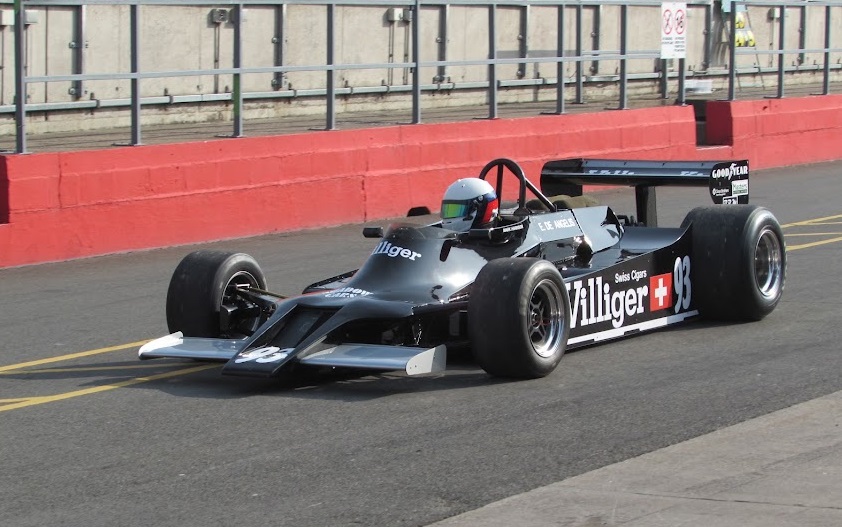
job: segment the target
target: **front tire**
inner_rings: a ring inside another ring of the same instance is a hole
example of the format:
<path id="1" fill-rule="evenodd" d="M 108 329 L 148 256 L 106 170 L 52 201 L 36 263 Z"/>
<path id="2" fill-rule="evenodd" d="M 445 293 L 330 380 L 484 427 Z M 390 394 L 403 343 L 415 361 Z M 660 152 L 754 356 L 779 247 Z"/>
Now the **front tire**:
<path id="1" fill-rule="evenodd" d="M 259 318 L 250 313 L 254 311 L 254 306 L 249 305 L 236 293 L 239 287 L 253 287 L 266 290 L 266 281 L 262 270 L 251 256 L 241 253 L 202 250 L 190 253 L 181 261 L 174 272 L 169 285 L 166 304 L 167 325 L 171 333 L 181 331 L 186 337 L 241 337 L 250 334 Z M 221 327 L 221 313 L 224 309 L 228 327 Z"/>
<path id="2" fill-rule="evenodd" d="M 720 206 L 699 207 L 690 211 L 682 223 L 683 229 L 692 225 L 694 298 L 701 315 L 710 319 L 732 321 L 759 321 L 774 310 L 781 298 L 785 283 L 786 265 L 786 254 L 783 233 L 777 220 L 769 210 L 753 205 L 726 205 Z"/>
<path id="3" fill-rule="evenodd" d="M 482 269 L 473 285 L 468 310 L 468 331 L 477 361 L 486 372 L 493 376 L 526 379 L 543 377 L 555 370 L 565 351 L 569 334 L 569 298 L 560 273 L 550 262 L 531 258 L 495 259 Z"/>

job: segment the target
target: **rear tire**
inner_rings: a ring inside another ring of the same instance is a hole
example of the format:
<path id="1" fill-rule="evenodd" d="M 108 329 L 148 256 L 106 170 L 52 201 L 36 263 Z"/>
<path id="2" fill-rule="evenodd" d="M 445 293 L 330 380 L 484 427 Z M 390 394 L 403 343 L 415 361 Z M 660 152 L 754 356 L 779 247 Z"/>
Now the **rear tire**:
<path id="1" fill-rule="evenodd" d="M 709 319 L 733 321 L 752 321 L 761 319 L 773 311 L 781 298 L 784 287 L 786 270 L 786 255 L 783 234 L 779 223 L 769 210 L 753 205 L 726 205 L 720 206 L 699 207 L 690 211 L 682 223 L 683 229 L 692 225 L 694 299 L 700 314 Z"/>
<path id="2" fill-rule="evenodd" d="M 174 272 L 169 285 L 166 304 L 166 312 L 168 328 L 171 333 L 181 331 L 184 336 L 217 338 L 222 336 L 241 337 L 244 333 L 226 329 L 226 335 L 222 335 L 220 311 L 223 305 L 234 308 L 242 308 L 242 300 L 235 294 L 237 287 L 246 285 L 262 289 L 266 289 L 266 281 L 262 271 L 255 260 L 247 254 L 203 250 L 188 254 L 180 263 Z M 239 320 L 241 324 L 249 325 L 255 320 Z"/>
<path id="3" fill-rule="evenodd" d="M 468 310 L 468 331 L 477 361 L 486 372 L 493 376 L 525 379 L 543 377 L 555 370 L 565 351 L 569 334 L 569 297 L 558 269 L 549 262 L 532 258 L 514 258 L 491 261 L 482 269 L 473 285 Z"/>

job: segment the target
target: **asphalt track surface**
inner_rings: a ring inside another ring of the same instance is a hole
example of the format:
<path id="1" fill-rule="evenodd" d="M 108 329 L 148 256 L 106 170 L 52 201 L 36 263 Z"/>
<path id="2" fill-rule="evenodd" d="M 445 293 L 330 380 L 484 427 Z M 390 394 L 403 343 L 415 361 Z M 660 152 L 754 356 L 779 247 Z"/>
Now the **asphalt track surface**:
<path id="1" fill-rule="evenodd" d="M 308 378 L 292 384 L 219 376 L 219 366 L 172 360 L 136 361 L 138 343 L 165 333 L 164 301 L 168 279 L 181 257 L 197 245 L 0 271 L 0 526 L 372 526 L 425 525 L 521 493 L 806 401 L 842 390 L 839 257 L 842 238 L 842 162 L 753 172 L 751 182 L 752 202 L 770 207 L 784 226 L 789 260 L 786 290 L 778 309 L 761 322 L 735 325 L 695 323 L 569 353 L 550 377 L 525 383 L 493 380 L 468 361 L 456 360 L 445 374 L 411 379 L 397 374 Z M 353 226 L 203 245 L 252 253 L 263 266 L 273 290 L 290 294 L 325 276 L 355 268 L 375 246 Z M 659 189 L 660 225 L 677 225 L 692 206 L 707 202 L 705 189 Z M 621 212 L 630 211 L 631 197 L 611 190 L 600 197 Z"/>

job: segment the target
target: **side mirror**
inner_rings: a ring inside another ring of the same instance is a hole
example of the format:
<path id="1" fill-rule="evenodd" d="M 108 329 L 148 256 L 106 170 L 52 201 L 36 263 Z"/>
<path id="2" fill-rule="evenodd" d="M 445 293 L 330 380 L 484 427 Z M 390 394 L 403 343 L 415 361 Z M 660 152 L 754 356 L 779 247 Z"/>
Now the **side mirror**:
<path id="1" fill-rule="evenodd" d="M 363 236 L 366 238 L 382 238 L 384 234 L 383 227 L 363 227 Z"/>
<path id="2" fill-rule="evenodd" d="M 471 229 L 468 233 L 469 239 L 482 240 L 487 240 L 493 243 L 502 243 L 507 241 L 516 233 L 520 234 L 524 231 L 528 218 L 524 218 L 516 223 L 488 229 Z"/>
<path id="3" fill-rule="evenodd" d="M 449 255 L 452 248 L 453 247 L 460 244 L 462 242 L 457 238 L 449 238 L 444 241 L 439 257 L 442 262 L 446 261 Z"/>

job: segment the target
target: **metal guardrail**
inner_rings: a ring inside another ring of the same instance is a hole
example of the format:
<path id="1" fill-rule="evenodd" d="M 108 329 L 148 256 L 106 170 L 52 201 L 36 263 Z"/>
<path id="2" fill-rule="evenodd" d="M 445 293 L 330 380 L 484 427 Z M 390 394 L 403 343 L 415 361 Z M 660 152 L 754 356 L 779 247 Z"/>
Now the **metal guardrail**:
<path id="1" fill-rule="evenodd" d="M 837 1 L 830 1 L 812 0 L 792 3 L 776 1 L 750 0 L 732 0 L 735 7 L 731 10 L 729 19 L 730 31 L 729 63 L 728 100 L 735 100 L 738 70 L 734 67 L 737 55 L 767 55 L 776 57 L 777 66 L 775 70 L 777 78 L 777 98 L 783 98 L 785 89 L 784 76 L 787 70 L 785 59 L 786 54 L 799 53 L 799 63 L 803 62 L 803 54 L 808 53 L 823 53 L 822 74 L 822 95 L 830 94 L 830 87 L 831 53 L 842 51 L 839 47 L 835 48 L 831 47 L 832 39 L 831 23 L 832 17 L 832 8 L 841 8 L 842 4 Z M 748 49 L 739 49 L 736 43 L 738 10 L 735 6 L 750 6 L 770 7 L 770 14 L 776 13 L 775 17 L 778 21 L 778 43 L 776 50 Z M 824 7 L 824 48 L 805 48 L 804 11 L 808 7 L 815 8 Z M 799 47 L 793 50 L 785 47 L 787 8 L 797 8 L 802 11 L 801 21 L 803 26 L 799 28 Z M 800 69 L 805 69 L 802 65 Z"/>
<path id="2" fill-rule="evenodd" d="M 567 84 L 575 90 L 574 102 L 583 102 L 584 66 L 586 62 L 619 61 L 618 74 L 607 77 L 618 84 L 618 109 L 628 108 L 628 82 L 637 79 L 658 79 L 662 96 L 667 98 L 667 83 L 670 78 L 678 79 L 677 103 L 685 104 L 687 71 L 684 59 L 679 59 L 676 73 L 671 76 L 666 66 L 653 73 L 628 73 L 627 64 L 633 60 L 660 60 L 660 50 L 630 50 L 628 44 L 628 10 L 632 7 L 658 7 L 662 2 L 650 0 L 515 0 L 504 2 L 489 0 L 417 0 L 402 3 L 391 0 L 255 0 L 222 3 L 230 9 L 233 28 L 233 67 L 195 70 L 140 71 L 139 13 L 142 6 L 197 6 L 218 5 L 204 0 L 14 0 L 15 48 L 15 94 L 26 94 L 28 85 L 34 83 L 69 82 L 76 87 L 89 80 L 130 80 L 130 98 L 119 99 L 28 104 L 26 97 L 16 96 L 14 105 L 0 106 L 0 113 L 14 109 L 16 123 L 16 153 L 26 153 L 26 118 L 28 113 L 58 110 L 128 106 L 131 110 L 131 145 L 141 145 L 141 106 L 154 104 L 231 101 L 233 109 L 231 137 L 242 137 L 244 129 L 243 109 L 246 100 L 315 96 L 325 98 L 325 130 L 336 128 L 336 101 L 338 96 L 372 93 L 410 93 L 413 125 L 421 122 L 421 94 L 426 91 L 465 89 L 487 90 L 488 118 L 497 118 L 500 88 L 555 85 L 555 113 L 564 114 Z M 130 68 L 126 73 L 84 73 L 81 58 L 73 69 L 79 73 L 63 75 L 27 75 L 23 68 L 26 46 L 25 38 L 26 6 L 83 6 L 87 5 L 126 5 L 129 9 Z M 727 71 L 729 100 L 734 100 L 740 74 L 762 74 L 771 72 L 758 64 L 753 68 L 737 68 L 737 57 L 743 55 L 772 55 L 777 57 L 777 97 L 784 97 L 784 72 L 811 69 L 803 65 L 788 67 L 784 59 L 788 54 L 822 53 L 823 94 L 829 93 L 831 71 L 842 69 L 840 64 L 832 64 L 831 53 L 842 53 L 842 47 L 832 47 L 831 19 L 834 9 L 842 8 L 842 0 L 793 2 L 732 0 Z M 242 13 L 245 6 L 313 5 L 325 7 L 326 56 L 323 64 L 243 67 Z M 342 6 L 377 6 L 407 8 L 412 12 L 411 34 L 412 54 L 407 63 L 337 63 L 335 53 L 335 28 L 336 8 Z M 422 6 L 485 6 L 488 10 L 488 58 L 467 60 L 424 60 L 420 55 L 420 20 Z M 520 57 L 500 58 L 497 47 L 496 9 L 511 6 L 548 6 L 557 8 L 557 48 L 554 56 L 529 56 L 524 47 Z M 736 44 L 739 6 L 766 6 L 778 11 L 777 49 L 771 50 L 741 48 Z M 233 87 L 230 93 L 141 97 L 140 84 L 143 79 L 232 74 Z M 583 50 L 585 34 L 582 18 L 582 9 L 595 6 L 615 6 L 619 8 L 619 50 Z M 278 75 L 297 71 L 322 72 L 326 75 L 324 89 L 243 92 L 241 79 L 245 75 L 263 73 Z M 824 8 L 824 47 L 807 49 L 804 44 L 804 15 L 800 29 L 802 37 L 797 48 L 785 48 L 787 8 L 803 9 Z M 360 69 L 407 69 L 411 70 L 411 83 L 401 86 L 338 87 L 335 80 L 337 71 Z M 453 83 L 440 76 L 435 83 L 423 83 L 419 75 L 422 68 L 436 68 L 440 71 L 457 66 L 487 66 L 487 81 Z M 499 79 L 498 66 L 517 64 L 522 72 L 530 64 L 556 64 L 556 78 Z M 704 11 L 704 67 L 710 66 L 713 47 L 714 8 L 712 2 L 688 2 L 687 5 Z M 565 50 L 566 10 L 574 9 L 575 51 Z M 565 64 L 575 64 L 575 76 L 568 82 L 563 72 Z"/>

